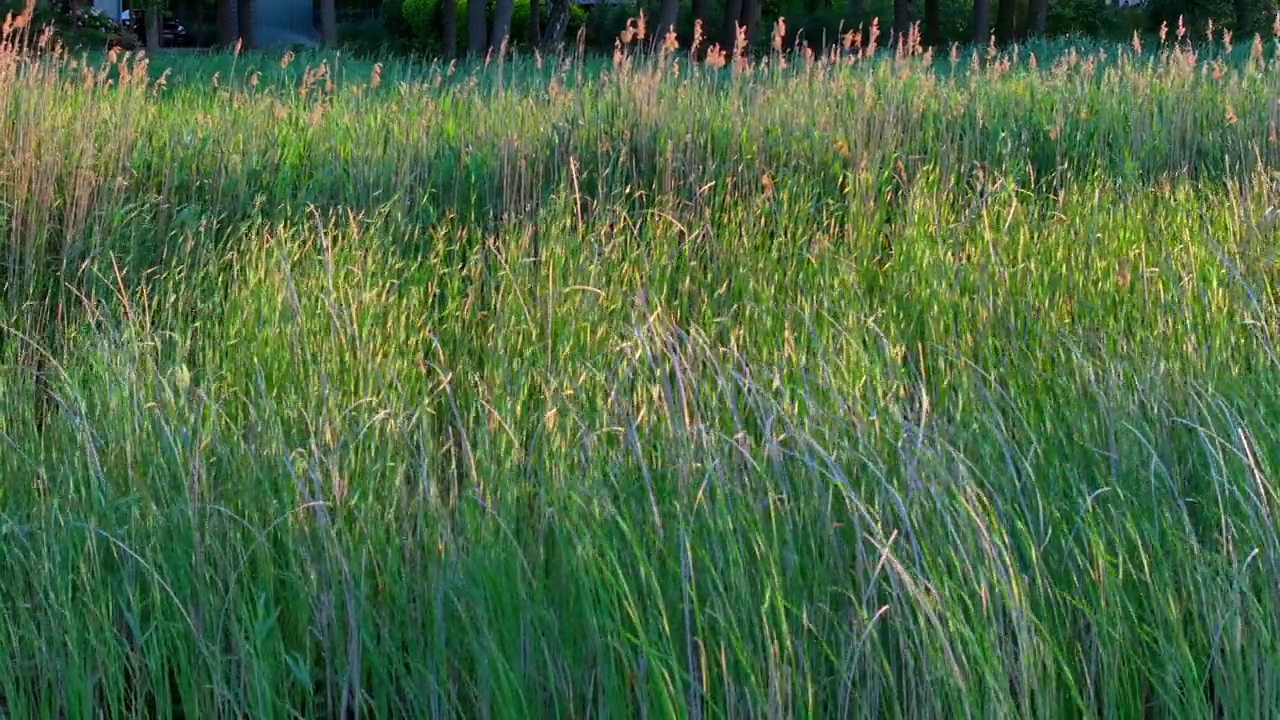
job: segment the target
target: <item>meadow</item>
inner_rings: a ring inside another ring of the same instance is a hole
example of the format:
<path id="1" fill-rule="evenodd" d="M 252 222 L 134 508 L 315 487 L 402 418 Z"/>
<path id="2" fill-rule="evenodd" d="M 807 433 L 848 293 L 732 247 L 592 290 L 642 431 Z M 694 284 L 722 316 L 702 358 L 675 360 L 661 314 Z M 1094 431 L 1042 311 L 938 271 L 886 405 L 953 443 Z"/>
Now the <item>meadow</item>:
<path id="1" fill-rule="evenodd" d="M 877 52 L 870 35 L 824 50 L 694 62 L 686 48 L 593 61 L 573 53 L 452 66 L 267 55 L 78 57 L 8 41 L 0 50 L 0 578 L 0 715 L 13 718 L 234 717 L 1040 718 L 1271 717 L 1280 706 L 1280 498 L 1271 476 L 1280 456 L 1280 210 L 1280 39 L 1180 38 L 1175 29 L 1158 45 Z"/>

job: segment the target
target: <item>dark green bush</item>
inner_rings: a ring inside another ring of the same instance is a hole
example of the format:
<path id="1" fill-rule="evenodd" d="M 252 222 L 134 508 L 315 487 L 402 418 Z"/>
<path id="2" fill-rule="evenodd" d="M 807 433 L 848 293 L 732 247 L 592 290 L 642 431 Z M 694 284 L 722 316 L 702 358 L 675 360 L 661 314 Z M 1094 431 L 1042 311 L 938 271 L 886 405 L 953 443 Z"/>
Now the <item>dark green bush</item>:
<path id="1" fill-rule="evenodd" d="M 1106 0 L 1055 0 L 1050 2 L 1047 20 L 1047 34 L 1054 36 L 1083 35 L 1097 38 L 1121 41 L 1127 41 L 1135 30 L 1141 30 L 1145 24 L 1143 8 L 1120 8 Z"/>
<path id="2" fill-rule="evenodd" d="M 372 18 L 362 21 L 339 24 L 339 40 L 348 53 L 377 59 L 389 53 L 400 55 L 418 55 L 421 49 L 411 35 L 404 35 L 390 32 L 383 19 Z"/>

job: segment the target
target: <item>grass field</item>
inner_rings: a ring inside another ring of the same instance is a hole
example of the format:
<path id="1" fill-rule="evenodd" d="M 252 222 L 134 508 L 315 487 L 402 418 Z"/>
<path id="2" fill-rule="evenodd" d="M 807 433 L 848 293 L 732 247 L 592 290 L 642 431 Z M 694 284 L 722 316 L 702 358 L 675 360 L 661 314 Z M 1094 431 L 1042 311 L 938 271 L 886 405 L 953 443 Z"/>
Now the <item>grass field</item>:
<path id="1" fill-rule="evenodd" d="M 0 351 L 0 715 L 16 718 L 159 717 L 1076 718 L 1271 717 L 1280 709 L 1280 497 L 1271 478 L 1280 456 L 1280 211 L 1280 41 L 1177 47 L 1172 32 L 1162 48 L 1028 48 L 997 54 L 867 56 L 857 45 L 811 60 L 796 52 L 735 69 L 625 52 L 613 62 L 531 57 L 471 69 L 256 56 L 156 58 L 91 59 L 0 50 L 0 198 L 3 323 Z"/>

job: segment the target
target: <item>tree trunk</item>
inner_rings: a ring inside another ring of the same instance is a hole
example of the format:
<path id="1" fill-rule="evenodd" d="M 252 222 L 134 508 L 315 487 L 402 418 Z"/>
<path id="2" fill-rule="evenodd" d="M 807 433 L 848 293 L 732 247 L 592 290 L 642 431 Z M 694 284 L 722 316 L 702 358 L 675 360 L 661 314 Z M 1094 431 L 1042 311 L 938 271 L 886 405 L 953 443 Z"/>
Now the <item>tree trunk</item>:
<path id="1" fill-rule="evenodd" d="M 1017 9 L 1017 0 L 998 0 L 996 27 L 996 34 L 997 42 L 1002 45 L 1008 44 L 1015 41 Z"/>
<path id="2" fill-rule="evenodd" d="M 1043 36 L 1046 31 L 1047 26 L 1048 0 L 1032 0 L 1031 10 L 1030 35 L 1034 37 L 1038 37 Z"/>
<path id="3" fill-rule="evenodd" d="M 925 0 L 923 39 L 924 44 L 928 47 L 937 47 L 941 42 L 941 21 L 940 0 Z"/>
<path id="4" fill-rule="evenodd" d="M 254 29 L 253 16 L 254 0 L 235 0 L 237 3 L 237 10 L 239 33 L 241 43 L 243 49 L 253 49 L 256 36 Z"/>
<path id="5" fill-rule="evenodd" d="M 531 47 L 536 46 L 540 42 L 541 36 L 541 13 L 542 9 L 540 0 L 530 0 L 530 21 L 528 41 Z"/>
<path id="6" fill-rule="evenodd" d="M 972 35 L 971 39 L 974 44 L 981 45 L 985 45 L 989 42 L 990 26 L 990 0 L 974 0 L 973 8 Z"/>
<path id="7" fill-rule="evenodd" d="M 489 39 L 489 52 L 496 54 L 501 53 L 503 42 L 508 40 L 512 20 L 514 13 L 514 0 L 497 0 L 495 10 L 492 33 Z"/>
<path id="8" fill-rule="evenodd" d="M 467 0 L 468 55 L 477 56 L 484 54 L 488 47 L 486 7 L 486 0 Z"/>
<path id="9" fill-rule="evenodd" d="M 653 38 L 653 42 L 660 46 L 664 43 L 668 30 L 674 30 L 678 21 L 678 16 L 680 4 L 679 0 L 662 0 L 659 11 L 658 21 Z"/>
<path id="10" fill-rule="evenodd" d="M 702 20 L 704 34 L 710 26 L 710 17 L 709 0 L 692 0 L 691 12 L 695 21 Z"/>
<path id="11" fill-rule="evenodd" d="M 322 41 L 325 47 L 332 48 L 336 47 L 338 43 L 337 30 L 336 5 L 335 0 L 320 0 L 321 30 Z"/>
<path id="12" fill-rule="evenodd" d="M 234 0 L 218 0 L 217 7 L 217 23 L 219 44 L 223 47 L 230 47 L 234 45 L 239 35 L 234 16 Z"/>
<path id="13" fill-rule="evenodd" d="M 543 34 L 541 44 L 544 50 L 548 51 L 556 48 L 561 45 L 570 17 L 570 0 L 551 0 L 548 22 Z"/>
<path id="14" fill-rule="evenodd" d="M 156 2 L 146 7 L 144 11 L 145 35 L 145 46 L 148 53 L 152 54 L 160 49 L 161 25 L 161 21 L 163 9 Z"/>
<path id="15" fill-rule="evenodd" d="M 762 10 L 762 0 L 743 0 L 743 11 L 742 24 L 746 29 L 745 35 L 747 42 L 747 47 L 750 47 L 754 39 L 754 35 L 758 28 L 761 20 Z"/>
<path id="16" fill-rule="evenodd" d="M 458 51 L 458 23 L 457 0 L 445 0 L 439 4 L 440 19 L 442 31 L 442 51 L 445 58 L 451 60 L 457 57 Z"/>
<path id="17" fill-rule="evenodd" d="M 743 0 L 725 0 L 724 25 L 724 33 L 721 48 L 731 55 L 736 51 L 737 26 L 741 22 L 743 11 Z"/>
<path id="18" fill-rule="evenodd" d="M 891 49 L 896 51 L 900 45 L 905 43 L 910 31 L 910 0 L 894 0 L 893 7 L 893 20 L 891 40 Z"/>

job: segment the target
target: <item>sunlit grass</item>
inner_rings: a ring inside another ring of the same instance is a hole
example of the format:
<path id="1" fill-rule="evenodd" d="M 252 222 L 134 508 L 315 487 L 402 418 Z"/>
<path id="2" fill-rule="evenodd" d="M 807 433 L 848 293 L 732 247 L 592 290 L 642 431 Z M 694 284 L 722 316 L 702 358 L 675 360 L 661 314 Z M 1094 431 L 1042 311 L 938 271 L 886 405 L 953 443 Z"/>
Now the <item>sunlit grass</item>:
<path id="1" fill-rule="evenodd" d="M 677 54 L 595 64 L 575 58 L 519 58 L 483 67 L 373 66 L 328 58 L 209 57 L 161 66 L 115 55 L 110 65 L 0 48 L 0 211 L 5 231 L 0 433 L 0 708 L 11 717 L 161 716 L 584 717 L 1263 717 L 1277 707 L 1280 541 L 1271 466 L 1280 458 L 1276 203 L 1277 44 L 1268 40 L 1223 62 L 1167 40 L 1165 48 L 957 53 L 955 63 L 912 50 L 872 59 L 855 43 L 809 61 L 801 50 L 716 69 Z"/>

